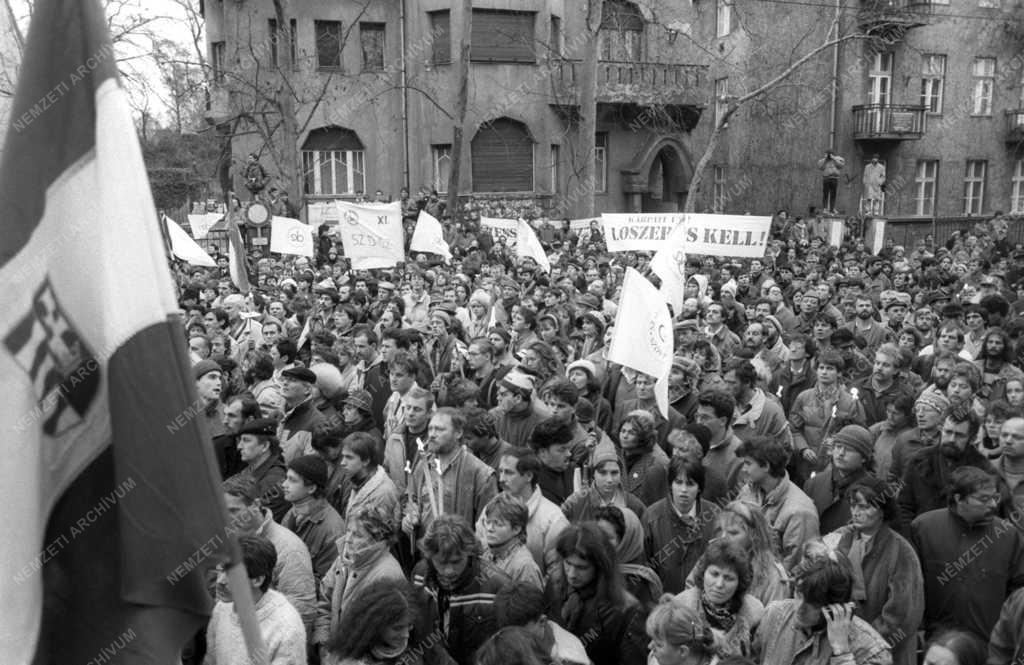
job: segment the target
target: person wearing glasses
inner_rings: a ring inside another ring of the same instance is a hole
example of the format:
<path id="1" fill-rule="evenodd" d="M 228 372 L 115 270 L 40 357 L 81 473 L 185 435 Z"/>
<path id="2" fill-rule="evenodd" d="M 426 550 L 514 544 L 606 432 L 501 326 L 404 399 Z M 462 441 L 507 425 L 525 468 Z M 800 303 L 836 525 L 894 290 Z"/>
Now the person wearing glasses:
<path id="1" fill-rule="evenodd" d="M 1013 591 L 1024 586 L 1024 540 L 1017 528 L 996 516 L 1002 499 L 999 479 L 993 474 L 972 466 L 965 466 L 952 471 L 947 491 L 948 507 L 929 511 L 916 518 L 910 526 L 910 539 L 922 564 L 925 592 L 924 628 L 929 633 L 942 626 L 959 626 L 986 640 L 997 622 L 1005 598 Z"/>

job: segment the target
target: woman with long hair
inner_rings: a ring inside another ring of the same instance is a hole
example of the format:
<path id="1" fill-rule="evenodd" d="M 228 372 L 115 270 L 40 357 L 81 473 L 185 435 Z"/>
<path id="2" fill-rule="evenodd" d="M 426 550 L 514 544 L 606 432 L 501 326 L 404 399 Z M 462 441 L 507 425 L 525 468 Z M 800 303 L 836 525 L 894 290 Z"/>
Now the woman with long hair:
<path id="1" fill-rule="evenodd" d="M 736 543 L 747 552 L 751 564 L 752 580 L 748 593 L 765 605 L 775 600 L 791 598 L 790 583 L 780 558 L 773 533 L 762 510 L 759 506 L 742 501 L 733 501 L 726 505 L 719 513 L 716 519 L 717 539 L 727 540 Z M 696 585 L 696 576 L 692 572 L 686 583 L 688 588 Z"/>
<path id="2" fill-rule="evenodd" d="M 518 626 L 509 626 L 501 629 L 487 640 L 478 650 L 475 657 L 475 665 L 546 665 L 552 661 L 550 655 L 544 653 L 537 639 L 525 628 Z"/>
<path id="3" fill-rule="evenodd" d="M 942 633 L 930 641 L 925 652 L 923 665 L 985 665 L 987 657 L 985 643 L 973 634 L 959 630 L 949 630 Z"/>
<path id="4" fill-rule="evenodd" d="M 749 656 L 751 651 L 751 639 L 765 608 L 760 601 L 749 594 L 752 577 L 752 568 L 748 552 L 737 543 L 720 539 L 709 544 L 700 564 L 695 570 L 695 587 L 686 590 L 676 596 L 676 600 L 696 611 L 700 621 L 708 627 L 714 638 L 713 650 L 717 656 Z"/>
<path id="5" fill-rule="evenodd" d="M 538 376 L 538 384 L 542 384 L 554 376 L 559 376 L 563 374 L 563 366 L 556 352 L 548 343 L 541 341 L 535 341 L 522 348 L 521 364 Z"/>
<path id="6" fill-rule="evenodd" d="M 595 511 L 595 519 L 605 532 L 615 548 L 619 571 L 628 590 L 638 601 L 645 610 L 650 609 L 662 595 L 664 590 L 662 582 L 653 569 L 648 566 L 645 552 L 643 527 L 639 519 L 632 511 L 614 506 L 604 506 Z"/>
<path id="7" fill-rule="evenodd" d="M 594 665 L 644 665 L 647 654 L 639 602 L 625 590 L 612 545 L 605 533 L 594 521 L 568 527 L 556 541 L 556 549 L 562 560 L 561 570 L 552 574 L 548 581 L 545 594 L 551 617 L 563 627 L 584 641 L 587 653 Z"/>

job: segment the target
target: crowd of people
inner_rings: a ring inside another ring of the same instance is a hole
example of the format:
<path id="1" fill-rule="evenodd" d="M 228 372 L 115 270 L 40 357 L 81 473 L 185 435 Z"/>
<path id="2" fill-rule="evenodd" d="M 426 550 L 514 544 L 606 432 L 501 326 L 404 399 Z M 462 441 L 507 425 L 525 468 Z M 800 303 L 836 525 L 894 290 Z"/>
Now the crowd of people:
<path id="1" fill-rule="evenodd" d="M 644 252 L 606 253 L 598 224 L 579 236 L 565 224 L 544 224 L 549 273 L 467 221 L 452 228 L 452 261 L 420 255 L 390 270 L 351 271 L 339 243 L 323 233 L 315 260 L 261 256 L 250 294 L 237 293 L 223 256 L 216 271 L 175 265 L 198 397 L 220 473 L 231 527 L 237 534 L 272 664 L 636 665 L 851 664 L 1008 665 L 1024 662 L 1024 252 L 1007 242 L 1005 221 L 991 220 L 933 245 L 930 238 L 870 253 L 857 237 L 831 247 L 807 223 L 779 214 L 764 258 L 692 257 L 682 309 L 672 313 L 675 329 L 667 414 L 657 407 L 654 378 L 607 359 L 624 270 L 633 267 L 657 283 Z M 217 606 L 189 657 L 215 665 L 249 662 L 224 574 L 213 588 Z"/>

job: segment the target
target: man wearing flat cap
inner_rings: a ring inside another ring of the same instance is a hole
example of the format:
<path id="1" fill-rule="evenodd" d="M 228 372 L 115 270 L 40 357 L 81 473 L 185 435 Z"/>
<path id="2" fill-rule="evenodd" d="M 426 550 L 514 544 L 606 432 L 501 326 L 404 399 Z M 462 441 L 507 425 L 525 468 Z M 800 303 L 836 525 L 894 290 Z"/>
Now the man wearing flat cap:
<path id="1" fill-rule="evenodd" d="M 237 445 L 241 461 L 246 465 L 245 469 L 228 480 L 244 477 L 252 480 L 257 486 L 256 494 L 262 506 L 270 510 L 275 521 L 280 521 L 288 510 L 290 504 L 284 499 L 281 483 L 285 476 L 285 465 L 276 434 L 278 423 L 274 420 L 266 417 L 245 422 L 237 433 Z"/>
<path id="2" fill-rule="evenodd" d="M 285 461 L 289 462 L 299 456 L 313 453 L 311 442 L 313 430 L 327 419 L 315 408 L 313 397 L 313 389 L 317 382 L 317 375 L 312 370 L 302 367 L 292 367 L 281 372 L 280 381 L 281 392 L 285 399 L 285 416 L 280 427 L 281 446 Z"/>

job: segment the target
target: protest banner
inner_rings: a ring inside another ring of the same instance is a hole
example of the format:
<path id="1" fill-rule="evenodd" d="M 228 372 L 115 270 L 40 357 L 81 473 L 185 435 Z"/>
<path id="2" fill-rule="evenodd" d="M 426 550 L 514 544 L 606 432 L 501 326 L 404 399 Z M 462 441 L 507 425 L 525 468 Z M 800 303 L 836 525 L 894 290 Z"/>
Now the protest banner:
<path id="1" fill-rule="evenodd" d="M 285 254 L 302 256 L 313 258 L 315 242 L 313 227 L 302 223 L 300 220 L 289 218 L 273 216 L 271 220 L 271 230 L 270 251 Z"/>
<path id="2" fill-rule="evenodd" d="M 396 202 L 385 204 L 354 204 L 338 200 L 337 205 L 340 219 L 339 228 L 345 256 L 351 260 L 353 270 L 394 267 L 398 263 L 404 261 L 404 236 L 400 203 Z"/>
<path id="3" fill-rule="evenodd" d="M 687 254 L 694 254 L 743 258 L 759 258 L 765 255 L 770 232 L 771 218 L 765 216 L 703 214 L 687 214 L 685 222 L 684 248 Z"/>
<path id="4" fill-rule="evenodd" d="M 480 223 L 482 228 L 489 230 L 493 239 L 497 242 L 501 237 L 509 248 L 515 248 L 517 239 L 518 220 L 504 219 L 481 217 Z"/>
<path id="5" fill-rule="evenodd" d="M 661 248 L 673 230 L 683 219 L 685 215 L 674 213 L 628 213 L 624 214 L 602 214 L 601 219 L 606 244 L 609 252 L 640 251 L 656 251 Z"/>

